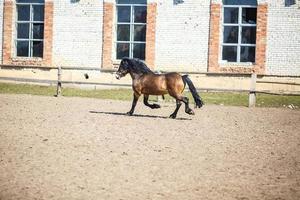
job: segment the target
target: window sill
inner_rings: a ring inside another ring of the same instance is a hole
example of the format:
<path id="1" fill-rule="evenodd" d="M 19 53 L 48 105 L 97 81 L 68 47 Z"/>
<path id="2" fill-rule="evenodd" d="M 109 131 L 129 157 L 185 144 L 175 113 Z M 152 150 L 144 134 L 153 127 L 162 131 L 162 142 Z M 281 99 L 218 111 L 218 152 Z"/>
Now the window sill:
<path id="1" fill-rule="evenodd" d="M 122 59 L 115 59 L 117 60 L 113 60 L 113 65 L 118 65 L 118 67 Z M 141 61 L 145 63 L 147 61 L 140 59 Z"/>
<path id="2" fill-rule="evenodd" d="M 113 60 L 113 65 L 119 65 L 121 61 L 121 59 L 116 59 L 118 60 Z"/>
<path id="3" fill-rule="evenodd" d="M 13 63 L 14 62 L 22 61 L 26 61 L 35 62 L 33 61 L 39 62 L 43 61 L 43 58 L 37 57 L 16 57 L 12 58 Z"/>
<path id="4" fill-rule="evenodd" d="M 43 58 L 35 57 L 15 57 L 11 58 L 9 62 L 7 64 L 19 66 L 42 66 L 47 65 L 47 64 Z"/>
<path id="5" fill-rule="evenodd" d="M 229 62 L 221 61 L 220 63 L 220 67 L 225 67 L 223 68 L 230 67 L 252 67 L 256 64 L 255 63 L 249 62 Z"/>

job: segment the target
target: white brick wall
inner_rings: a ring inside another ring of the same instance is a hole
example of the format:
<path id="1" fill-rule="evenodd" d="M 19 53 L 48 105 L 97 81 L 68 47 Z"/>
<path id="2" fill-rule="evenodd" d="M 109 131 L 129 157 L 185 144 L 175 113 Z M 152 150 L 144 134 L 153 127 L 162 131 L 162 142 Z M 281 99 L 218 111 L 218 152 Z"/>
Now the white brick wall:
<path id="1" fill-rule="evenodd" d="M 101 67 L 102 53 L 102 38 L 103 4 L 103 0 L 82 0 L 74 3 L 70 0 L 54 0 L 53 41 L 53 61 L 54 65 L 60 65 L 74 67 L 88 67 L 99 68 Z"/>
<path id="2" fill-rule="evenodd" d="M 208 42 L 209 28 L 209 9 L 210 5 L 208 0 L 185 0 L 183 4 L 174 5 L 172 0 L 157 0 L 156 42 L 156 46 L 155 63 L 158 70 L 166 70 L 173 71 L 171 70 L 190 71 L 199 71 L 203 72 L 207 71 Z"/>
<path id="3" fill-rule="evenodd" d="M 2 46 L 3 38 L 3 2 L 5 1 L 1 0 L 0 1 L 0 65 L 2 62 L 2 56 L 3 44 Z"/>
<path id="4" fill-rule="evenodd" d="M 207 72 L 207 67 L 208 45 L 209 23 L 209 13 L 210 1 L 204 0 L 185 0 L 183 4 L 174 5 L 172 0 L 148 0 L 148 2 L 157 2 L 155 58 L 156 69 L 160 70 L 177 71 L 192 71 Z M 70 0 L 54 0 L 53 41 L 53 64 L 72 67 L 84 67 L 101 68 L 102 52 L 102 38 L 103 0 L 82 0 L 74 3 Z M 269 0 L 271 1 L 260 0 L 259 3 L 268 3 L 267 51 L 266 58 L 266 73 L 273 75 L 296 75 L 300 76 L 300 9 L 298 8 L 300 4 L 287 7 L 284 6 L 284 0 Z M 2 63 L 3 4 L 3 0 L 0 0 L 0 63 Z M 213 0 L 212 3 L 221 3 L 221 0 Z M 115 0 L 104 0 L 108 2 L 115 2 Z"/>
<path id="5" fill-rule="evenodd" d="M 284 7 L 284 1 L 273 0 L 269 3 L 268 14 L 267 41 L 267 57 L 266 61 L 267 69 L 267 74 L 278 75 L 300 75 L 300 9 L 297 7 L 300 5 L 295 5 L 288 7 Z"/>

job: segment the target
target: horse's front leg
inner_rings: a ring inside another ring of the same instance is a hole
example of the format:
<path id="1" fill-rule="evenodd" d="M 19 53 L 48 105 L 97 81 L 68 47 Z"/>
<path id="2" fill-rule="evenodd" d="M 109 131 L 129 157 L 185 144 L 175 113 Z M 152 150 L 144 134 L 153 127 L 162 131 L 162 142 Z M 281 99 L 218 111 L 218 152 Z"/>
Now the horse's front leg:
<path id="1" fill-rule="evenodd" d="M 144 104 L 152 109 L 155 109 L 160 108 L 160 105 L 156 104 L 149 104 L 148 100 L 149 96 L 149 95 L 144 94 Z"/>
<path id="2" fill-rule="evenodd" d="M 129 116 L 133 115 L 134 110 L 137 103 L 138 99 L 140 96 L 139 94 L 135 93 L 134 92 L 133 99 L 132 106 L 130 111 L 126 113 L 128 114 L 126 115 L 131 115 Z"/>

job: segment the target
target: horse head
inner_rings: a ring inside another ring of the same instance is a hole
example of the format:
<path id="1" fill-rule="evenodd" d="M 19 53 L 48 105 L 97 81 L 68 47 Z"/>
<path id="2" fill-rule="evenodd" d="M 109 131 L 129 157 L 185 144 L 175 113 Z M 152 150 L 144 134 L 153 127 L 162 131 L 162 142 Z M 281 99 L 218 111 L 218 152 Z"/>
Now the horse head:
<path id="1" fill-rule="evenodd" d="M 130 62 L 129 58 L 123 58 L 120 63 L 119 67 L 116 73 L 116 78 L 119 79 L 123 77 L 128 73 L 129 73 L 130 63 Z"/>

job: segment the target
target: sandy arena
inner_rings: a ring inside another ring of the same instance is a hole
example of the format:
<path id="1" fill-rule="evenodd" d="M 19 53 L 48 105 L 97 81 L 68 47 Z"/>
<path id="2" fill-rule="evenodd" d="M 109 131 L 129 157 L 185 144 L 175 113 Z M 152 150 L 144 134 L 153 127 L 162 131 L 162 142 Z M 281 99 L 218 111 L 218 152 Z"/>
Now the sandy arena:
<path id="1" fill-rule="evenodd" d="M 185 114 L 183 105 L 176 120 L 167 118 L 175 110 L 175 104 L 163 104 L 161 109 L 151 110 L 139 102 L 134 116 L 129 117 L 124 115 L 130 108 L 131 102 L 82 98 L 50 97 L 23 95 L 2 95 L 0 97 L 0 200 L 32 200 L 36 199 L 85 200 L 143 200 L 147 199 L 188 200 L 226 199 L 246 200 L 250 199 L 283 200 L 300 199 L 300 111 L 280 108 L 257 108 L 233 107 L 206 105 L 201 109 L 197 109 L 195 117 Z"/>

